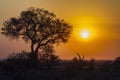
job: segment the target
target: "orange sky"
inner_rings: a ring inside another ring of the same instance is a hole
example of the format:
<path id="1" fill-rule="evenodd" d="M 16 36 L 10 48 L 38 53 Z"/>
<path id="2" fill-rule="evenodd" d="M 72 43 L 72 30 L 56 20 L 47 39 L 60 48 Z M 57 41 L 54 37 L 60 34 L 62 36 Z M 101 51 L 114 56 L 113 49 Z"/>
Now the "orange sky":
<path id="1" fill-rule="evenodd" d="M 15 17 L 19 16 L 20 12 L 30 7 L 34 7 L 43 8 L 49 10 L 50 12 L 54 12 L 57 16 L 57 17 L 65 19 L 68 22 L 73 25 L 74 29 L 70 39 L 69 40 L 66 44 L 62 44 L 58 46 L 55 47 L 56 53 L 58 55 L 63 59 L 72 59 L 76 54 L 78 52 L 85 55 L 87 59 L 92 57 L 96 59 L 113 59 L 118 56 L 120 56 L 120 4 L 120 0 L 0 0 L 0 29 L 2 26 L 2 24 L 5 20 L 10 18 L 11 17 Z M 7 56 L 13 52 L 19 52 L 22 50 L 28 50 L 29 52 L 29 44 L 26 44 L 21 40 L 15 41 L 17 40 L 12 40 L 12 41 L 9 39 L 0 34 L 0 58 L 3 58 Z M 91 35 L 88 40 L 84 40 L 80 38 L 79 33 L 82 29 L 86 29 L 90 31 L 91 33 Z"/>

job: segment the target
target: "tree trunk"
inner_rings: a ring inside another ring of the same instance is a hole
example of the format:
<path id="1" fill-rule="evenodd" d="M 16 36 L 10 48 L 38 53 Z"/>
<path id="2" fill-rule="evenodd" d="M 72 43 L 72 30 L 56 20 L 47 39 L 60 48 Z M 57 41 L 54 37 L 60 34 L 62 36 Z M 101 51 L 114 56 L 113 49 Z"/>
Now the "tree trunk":
<path id="1" fill-rule="evenodd" d="M 38 48 L 39 50 L 38 46 L 34 52 L 34 44 L 31 44 L 31 49 L 30 58 L 31 66 L 34 67 L 38 67 Z"/>
<path id="2" fill-rule="evenodd" d="M 34 43 L 32 43 L 31 46 L 31 52 L 35 51 L 34 50 Z"/>
<path id="3" fill-rule="evenodd" d="M 38 52 L 31 52 L 30 57 L 31 66 L 36 67 L 38 67 Z"/>

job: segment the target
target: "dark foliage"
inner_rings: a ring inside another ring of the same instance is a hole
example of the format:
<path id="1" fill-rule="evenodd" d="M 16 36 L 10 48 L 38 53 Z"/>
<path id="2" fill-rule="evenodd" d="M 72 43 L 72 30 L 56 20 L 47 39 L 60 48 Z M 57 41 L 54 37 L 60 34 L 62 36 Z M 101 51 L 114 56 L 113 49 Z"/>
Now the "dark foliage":
<path id="1" fill-rule="evenodd" d="M 15 54 L 14 53 L 8 56 L 7 59 L 4 59 L 1 64 L 1 69 L 4 70 L 15 70 L 16 69 L 17 70 L 22 69 L 26 69 L 30 67 L 30 61 L 29 52 L 27 52 L 23 51 L 23 52 Z"/>
<path id="2" fill-rule="evenodd" d="M 71 25 L 67 23 L 62 19 L 57 18 L 55 14 L 48 11 L 44 9 L 34 8 L 32 7 L 26 10 L 27 11 L 22 11 L 19 17 L 15 18 L 15 17 L 9 19 L 5 21 L 2 28 L 1 27 L 2 32 L 1 33 L 7 37 L 11 38 L 12 39 L 16 39 L 21 38 L 26 42 L 30 42 L 31 44 L 31 58 L 33 62 L 33 64 L 38 63 L 38 53 L 40 48 L 48 44 L 56 44 L 63 43 L 67 42 L 71 34 L 72 28 L 72 26 Z"/>
<path id="3" fill-rule="evenodd" d="M 85 65 L 86 61 L 84 59 L 84 54 L 82 57 L 78 52 L 77 55 L 79 57 L 74 57 L 73 60 L 68 63 L 65 67 L 64 71 L 65 71 L 67 76 L 72 77 L 79 76 L 79 74 L 81 74 L 83 72 Z M 81 72 L 79 72 L 79 71 L 80 71 Z"/>
<path id="4" fill-rule="evenodd" d="M 47 66 L 49 68 L 59 64 L 59 57 L 55 55 L 54 56 L 54 52 L 53 45 L 49 44 L 46 45 L 42 47 L 42 51 L 40 51 L 39 56 L 40 65 Z"/>
<path id="5" fill-rule="evenodd" d="M 92 58 L 91 59 L 88 63 L 88 69 L 90 70 L 94 70 L 96 65 L 96 60 Z"/>
<path id="6" fill-rule="evenodd" d="M 112 64 L 112 70 L 120 73 L 120 57 L 117 57 Z"/>
<path id="7" fill-rule="evenodd" d="M 40 52 L 42 52 L 40 56 L 41 57 L 39 61 L 39 68 L 28 66 L 31 65 L 30 61 L 30 57 L 29 52 L 24 52 L 26 51 L 20 52 L 22 53 L 13 54 L 7 57 L 8 58 L 0 62 L 0 80 L 34 80 L 35 78 L 38 80 L 49 80 L 47 79 L 56 80 L 56 79 L 59 80 L 119 80 L 120 78 L 120 69 L 119 67 L 120 63 L 120 59 L 119 57 L 117 58 L 113 61 L 96 61 L 96 60 L 92 58 L 92 59 L 87 61 L 83 58 L 85 57 L 78 54 L 76 55 L 79 57 L 75 57 L 73 60 L 69 61 L 66 61 L 59 60 L 58 57 L 56 59 L 56 57 L 57 56 L 53 55 L 54 51 L 53 46 L 50 45 L 50 44 L 43 47 L 43 51 Z M 48 64 L 49 66 L 50 67 L 53 67 L 49 69 L 48 71 Z M 55 56 L 55 59 L 53 58 L 51 58 L 51 56 Z M 57 64 L 58 62 L 58 60 L 60 61 L 59 65 Z M 53 61 L 53 62 L 50 61 L 54 60 Z M 58 66 L 56 67 L 53 66 Z"/>
<path id="8" fill-rule="evenodd" d="M 111 71 L 112 67 L 112 62 L 111 61 L 107 61 L 105 62 L 104 62 L 100 68 L 100 70 L 104 72 L 105 73 L 109 73 Z"/>

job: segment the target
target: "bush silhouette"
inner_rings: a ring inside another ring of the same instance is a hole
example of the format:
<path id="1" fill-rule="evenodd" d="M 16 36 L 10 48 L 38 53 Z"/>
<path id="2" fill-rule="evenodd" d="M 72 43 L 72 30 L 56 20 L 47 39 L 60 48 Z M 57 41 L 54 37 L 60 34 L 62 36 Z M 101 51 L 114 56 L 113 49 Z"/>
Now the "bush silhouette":
<path id="1" fill-rule="evenodd" d="M 29 59 L 30 61 L 29 52 L 27 52 L 23 51 L 23 52 L 15 54 L 14 53 L 8 56 L 6 60 L 5 58 L 2 62 L 2 67 L 1 65 L 3 71 L 4 70 L 12 70 L 19 69 L 17 70 L 21 69 L 24 69 L 29 68 L 30 64 L 30 63 Z"/>
<path id="2" fill-rule="evenodd" d="M 56 66 L 54 65 L 59 64 L 59 57 L 55 55 L 54 56 L 54 52 L 53 45 L 49 44 L 47 45 L 46 45 L 42 47 L 42 51 L 40 53 L 40 59 L 39 59 L 41 64 L 43 64 L 43 65 L 48 67 L 49 68 L 52 66 Z"/>
<path id="3" fill-rule="evenodd" d="M 118 72 L 120 72 L 120 57 L 118 57 L 113 61 L 112 66 L 112 70 Z"/>
<path id="4" fill-rule="evenodd" d="M 95 59 L 91 58 L 92 59 L 88 62 L 88 66 L 89 70 L 94 70 L 96 65 L 96 63 Z"/>
<path id="5" fill-rule="evenodd" d="M 84 55 L 81 56 L 78 52 L 77 55 L 79 57 L 74 57 L 73 60 L 68 63 L 69 64 L 65 66 L 65 71 L 67 75 L 67 76 L 72 77 L 77 76 L 81 73 L 82 73 L 83 68 L 84 68 L 86 60 L 85 62 L 84 57 Z"/>
<path id="6" fill-rule="evenodd" d="M 100 70 L 104 72 L 104 73 L 108 72 L 107 73 L 111 71 L 112 65 L 113 64 L 109 61 L 105 62 L 104 62 L 100 68 Z"/>

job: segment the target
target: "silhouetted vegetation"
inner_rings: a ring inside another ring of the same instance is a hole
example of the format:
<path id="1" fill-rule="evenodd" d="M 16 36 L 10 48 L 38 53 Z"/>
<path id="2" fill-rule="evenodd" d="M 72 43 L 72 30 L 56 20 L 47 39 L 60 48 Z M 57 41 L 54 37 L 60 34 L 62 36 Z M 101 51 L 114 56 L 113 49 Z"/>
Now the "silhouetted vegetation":
<path id="1" fill-rule="evenodd" d="M 110 61 L 104 60 L 106 61 L 100 61 L 96 60 L 92 57 L 91 60 L 85 60 L 85 56 L 78 53 L 77 52 L 77 57 L 75 57 L 71 60 L 62 60 L 58 57 L 60 56 L 55 55 L 53 44 L 56 44 L 63 43 L 67 42 L 70 36 L 72 30 L 72 26 L 65 22 L 64 20 L 57 18 L 55 14 L 43 9 L 29 8 L 28 10 L 24 11 L 23 10 L 18 18 L 11 18 L 4 22 L 4 26 L 2 29 L 2 34 L 12 39 L 16 39 L 21 38 L 26 42 L 30 42 L 31 44 L 31 50 L 30 52 L 26 52 L 24 51 L 20 53 L 14 53 L 10 55 L 5 59 L 0 61 L 0 80 L 120 80 L 120 57 L 116 58 L 114 61 Z"/>
<path id="2" fill-rule="evenodd" d="M 88 69 L 90 70 L 94 70 L 96 65 L 96 63 L 95 59 L 91 58 L 91 61 L 90 59 Z"/>
<path id="3" fill-rule="evenodd" d="M 85 64 L 84 55 L 81 56 L 78 52 L 77 55 L 77 57 L 74 57 L 72 61 L 68 62 L 70 63 L 66 65 L 65 68 L 66 75 L 70 77 L 74 77 L 74 76 L 78 75 L 80 70 L 82 71 L 82 70 L 85 66 Z"/>
<path id="4" fill-rule="evenodd" d="M 2 70 L 14 70 L 21 69 L 25 69 L 30 67 L 30 63 L 29 59 L 30 61 L 29 53 L 24 51 L 23 52 L 15 54 L 14 53 L 8 56 L 6 60 L 5 58 L 2 62 L 1 67 Z"/>
<path id="5" fill-rule="evenodd" d="M 112 80 L 119 80 L 120 78 L 120 59 L 119 57 L 117 58 L 113 61 L 98 61 L 92 58 L 90 59 L 92 60 L 85 60 L 85 59 L 84 55 L 79 55 L 81 54 L 77 53 L 77 57 L 74 57 L 73 60 L 62 60 L 57 57 L 59 56 L 54 55 L 54 51 L 53 46 L 49 44 L 43 47 L 42 48 L 39 54 L 39 58 L 40 57 L 38 61 L 39 66 L 37 67 L 31 66 L 33 65 L 35 65 L 30 62 L 31 61 L 30 57 L 30 53 L 28 52 L 23 51 L 23 52 L 9 55 L 7 58 L 1 61 L 0 62 L 0 80 L 22 80 L 20 79 L 29 80 L 35 80 L 33 79 L 37 78 L 37 80 L 46 80 L 50 79 L 54 80 L 58 79 L 56 80 L 107 80 L 105 79 Z M 8 79 L 9 78 L 11 79 Z"/>
<path id="6" fill-rule="evenodd" d="M 39 51 L 41 48 L 42 47 L 48 44 L 56 44 L 63 43 L 67 42 L 70 36 L 72 30 L 72 26 L 71 25 L 67 23 L 62 19 L 57 18 L 55 14 L 48 11 L 44 9 L 34 8 L 32 7 L 26 10 L 27 11 L 22 11 L 19 17 L 15 18 L 15 17 L 9 19 L 5 21 L 3 25 L 5 26 L 2 29 L 1 27 L 2 32 L 1 33 L 7 37 L 11 38 L 12 39 L 16 39 L 21 38 L 26 42 L 30 42 L 31 44 L 31 50 L 30 55 L 33 62 L 33 65 L 34 63 L 36 67 L 37 66 L 38 60 L 38 55 Z"/>
<path id="7" fill-rule="evenodd" d="M 49 68 L 52 66 L 50 65 L 54 66 L 52 65 L 56 66 L 54 65 L 59 64 L 59 60 L 58 56 L 54 55 L 54 52 L 53 45 L 49 44 L 44 46 L 43 45 L 42 50 L 39 55 L 39 59 L 41 64 L 48 67 Z"/>

